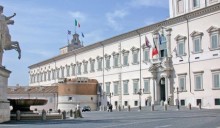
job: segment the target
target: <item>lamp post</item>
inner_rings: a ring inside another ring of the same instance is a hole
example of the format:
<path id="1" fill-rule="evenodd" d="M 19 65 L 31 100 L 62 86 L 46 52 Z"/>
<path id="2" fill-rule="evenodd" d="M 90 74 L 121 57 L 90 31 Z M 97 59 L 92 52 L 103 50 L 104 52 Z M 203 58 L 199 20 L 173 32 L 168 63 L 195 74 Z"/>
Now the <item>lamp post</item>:
<path id="1" fill-rule="evenodd" d="M 110 94 L 106 96 L 109 96 L 110 100 L 110 105 L 111 103 L 111 97 L 113 96 L 113 92 L 110 92 L 112 93 L 108 93 Z"/>
<path id="2" fill-rule="evenodd" d="M 179 102 L 179 88 L 177 86 L 176 91 L 177 95 L 177 99 L 174 101 L 176 101 L 177 109 L 179 110 L 180 109 Z M 175 91 L 175 86 L 174 89 Z"/>
<path id="3" fill-rule="evenodd" d="M 135 93 L 139 95 L 139 110 L 141 110 L 141 96 L 144 92 L 144 89 L 141 89 L 137 92 L 137 89 L 135 89 Z M 143 90 L 143 92 L 141 91 Z"/>

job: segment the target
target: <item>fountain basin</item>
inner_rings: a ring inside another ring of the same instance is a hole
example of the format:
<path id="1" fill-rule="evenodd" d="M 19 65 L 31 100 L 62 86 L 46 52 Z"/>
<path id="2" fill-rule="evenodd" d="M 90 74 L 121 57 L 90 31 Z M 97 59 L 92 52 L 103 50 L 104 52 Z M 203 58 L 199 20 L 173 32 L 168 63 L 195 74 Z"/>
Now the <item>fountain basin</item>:
<path id="1" fill-rule="evenodd" d="M 13 108 L 12 112 L 17 112 L 15 111 L 20 110 L 22 112 L 31 112 L 30 107 L 31 106 L 35 106 L 44 105 L 48 102 L 47 101 L 46 99 L 8 99 L 10 102 L 10 104 Z"/>

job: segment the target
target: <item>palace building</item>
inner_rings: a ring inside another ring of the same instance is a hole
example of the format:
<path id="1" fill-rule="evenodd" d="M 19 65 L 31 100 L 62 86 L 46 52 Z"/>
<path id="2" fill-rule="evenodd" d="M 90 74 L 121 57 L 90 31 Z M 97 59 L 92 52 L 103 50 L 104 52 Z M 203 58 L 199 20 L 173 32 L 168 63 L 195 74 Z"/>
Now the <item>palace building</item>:
<path id="1" fill-rule="evenodd" d="M 74 34 L 71 43 L 60 49 L 60 55 L 51 58 L 29 66 L 29 81 L 30 86 L 52 86 L 56 83 L 65 78 L 67 79 L 80 78 L 96 79 L 99 85 L 97 93 L 98 101 L 98 106 L 105 106 L 111 102 L 114 108 L 120 105 L 126 108 L 129 104 L 131 107 L 144 106 L 149 103 L 157 105 L 163 100 L 165 104 L 174 105 L 179 101 L 180 105 L 185 106 L 189 104 L 195 107 L 200 104 L 205 108 L 220 108 L 220 44 L 219 40 L 220 34 L 220 0 L 169 0 L 170 12 L 170 18 L 163 21 L 116 36 L 93 44 L 88 46 L 82 46 L 77 33 Z"/>

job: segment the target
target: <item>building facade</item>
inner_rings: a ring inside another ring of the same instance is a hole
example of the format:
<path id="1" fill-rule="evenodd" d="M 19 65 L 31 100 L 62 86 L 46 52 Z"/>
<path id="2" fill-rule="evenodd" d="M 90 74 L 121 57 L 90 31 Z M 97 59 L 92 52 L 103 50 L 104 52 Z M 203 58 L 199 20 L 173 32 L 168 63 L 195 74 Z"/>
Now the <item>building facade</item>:
<path id="1" fill-rule="evenodd" d="M 99 84 L 99 89 L 98 93 L 100 106 L 105 106 L 109 103 L 113 104 L 113 107 L 122 106 L 126 108 L 129 104 L 132 108 L 140 105 L 144 106 L 150 102 L 153 104 L 158 104 L 163 100 L 166 104 L 175 105 L 177 100 L 184 106 L 188 105 L 189 103 L 193 106 L 200 104 L 204 107 L 209 108 L 220 108 L 220 97 L 218 94 L 220 91 L 220 54 L 220 44 L 219 40 L 220 30 L 220 5 L 219 0 L 206 0 L 205 3 L 201 0 L 170 0 L 170 18 L 166 20 L 135 30 L 98 42 L 94 44 L 76 49 L 70 50 L 55 57 L 29 66 L 30 71 L 30 86 L 50 86 L 57 82 L 62 78 L 75 78 L 86 77 L 90 79 L 96 79 Z M 158 55 L 154 50 L 156 47 Z"/>

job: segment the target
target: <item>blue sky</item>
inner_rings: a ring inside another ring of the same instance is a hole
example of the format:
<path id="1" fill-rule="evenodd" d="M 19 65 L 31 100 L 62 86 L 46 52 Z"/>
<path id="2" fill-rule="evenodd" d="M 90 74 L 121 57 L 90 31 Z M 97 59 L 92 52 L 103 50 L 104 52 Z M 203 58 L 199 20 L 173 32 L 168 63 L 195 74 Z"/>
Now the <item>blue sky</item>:
<path id="1" fill-rule="evenodd" d="M 1 0 L 0 5 L 4 5 L 4 15 L 9 16 L 16 12 L 17 16 L 13 18 L 15 20 L 15 24 L 9 27 L 11 35 L 13 40 L 19 41 L 22 51 L 22 56 L 21 60 L 17 60 L 17 53 L 13 50 L 4 52 L 3 65 L 12 72 L 9 79 L 9 86 L 15 86 L 17 83 L 24 86 L 28 85 L 28 66 L 55 56 L 59 54 L 59 49 L 67 44 L 67 30 L 74 32 L 74 20 L 77 19 L 81 26 L 77 31 L 79 33 L 83 32 L 85 36 L 83 40 L 85 46 L 117 35 L 149 25 L 169 18 L 169 7 L 168 0 Z"/>

